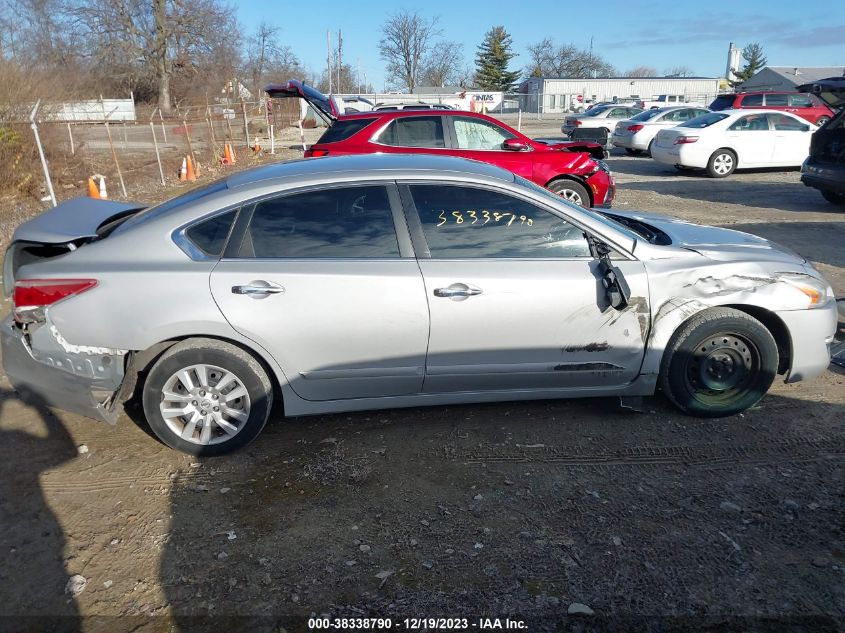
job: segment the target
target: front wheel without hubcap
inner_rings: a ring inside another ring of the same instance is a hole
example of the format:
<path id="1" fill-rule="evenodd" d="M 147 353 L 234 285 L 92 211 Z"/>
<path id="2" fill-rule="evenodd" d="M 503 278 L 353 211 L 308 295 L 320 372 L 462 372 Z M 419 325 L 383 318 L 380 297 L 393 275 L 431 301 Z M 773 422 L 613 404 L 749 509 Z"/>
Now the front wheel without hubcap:
<path id="1" fill-rule="evenodd" d="M 590 208 L 590 200 L 586 189 L 578 183 L 567 179 L 563 179 L 552 182 L 548 187 L 549 190 L 557 194 L 566 200 L 573 203 L 586 208 Z"/>
<path id="2" fill-rule="evenodd" d="M 195 455 L 220 455 L 242 447 L 256 437 L 266 423 L 272 402 L 272 387 L 265 371 L 252 356 L 234 345 L 210 339 L 194 339 L 179 343 L 167 350 L 151 369 L 144 384 L 143 399 L 144 412 L 151 428 L 162 441 L 173 448 Z"/>
<path id="3" fill-rule="evenodd" d="M 761 399 L 773 382 L 778 367 L 778 352 L 776 343 L 770 333 L 760 321 L 738 310 L 727 308 L 714 308 L 703 311 L 691 319 L 674 334 L 666 349 L 661 367 L 660 380 L 663 391 L 678 407 L 690 414 L 705 417 L 718 417 L 736 414 L 752 406 Z"/>
<path id="4" fill-rule="evenodd" d="M 828 190 L 821 190 L 821 194 L 824 198 L 824 199 L 833 204 L 840 205 L 845 205 L 845 193 L 839 193 Z"/>

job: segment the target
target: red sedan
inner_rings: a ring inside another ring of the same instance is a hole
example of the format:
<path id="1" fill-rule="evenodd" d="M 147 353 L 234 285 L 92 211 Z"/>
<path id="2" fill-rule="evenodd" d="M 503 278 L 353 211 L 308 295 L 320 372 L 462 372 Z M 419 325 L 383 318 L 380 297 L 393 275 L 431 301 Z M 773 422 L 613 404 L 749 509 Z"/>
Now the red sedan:
<path id="1" fill-rule="evenodd" d="M 560 142 L 551 144 L 533 140 L 493 118 L 482 114 L 448 109 L 423 111 L 409 109 L 341 114 L 333 100 L 294 79 L 285 84 L 267 86 L 266 91 L 272 97 L 298 97 L 306 100 L 330 127 L 306 153 L 306 157 L 317 156 L 374 153 L 423 153 L 456 156 L 494 164 L 557 193 L 571 202 L 587 207 L 610 207 L 615 193 L 614 181 L 605 163 L 592 157 L 585 144 Z"/>

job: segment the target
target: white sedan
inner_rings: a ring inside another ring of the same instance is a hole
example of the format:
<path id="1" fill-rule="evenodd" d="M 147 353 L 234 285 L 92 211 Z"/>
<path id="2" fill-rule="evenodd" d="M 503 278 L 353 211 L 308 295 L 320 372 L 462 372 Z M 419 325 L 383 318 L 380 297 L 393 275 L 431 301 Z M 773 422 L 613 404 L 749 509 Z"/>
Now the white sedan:
<path id="1" fill-rule="evenodd" d="M 716 178 L 726 177 L 739 168 L 782 167 L 800 167 L 808 155 L 811 137 L 818 127 L 797 116 L 778 111 L 741 109 L 715 112 L 698 117 L 676 127 L 659 131 L 651 150 L 652 157 L 659 162 L 681 168 L 695 168 L 706 169 L 709 175 Z"/>
<path id="2" fill-rule="evenodd" d="M 707 108 L 699 107 L 674 106 L 648 110 L 628 119 L 617 123 L 611 139 L 614 146 L 625 149 L 628 154 L 639 154 L 645 151 L 650 152 L 653 139 L 661 129 L 673 127 L 697 117 L 710 112 Z"/>
<path id="3" fill-rule="evenodd" d="M 617 122 L 631 117 L 643 111 L 637 107 L 622 105 L 598 105 L 581 114 L 567 116 L 560 130 L 565 134 L 570 135 L 576 130 L 589 128 L 597 130 L 603 128 L 606 132 L 608 139 Z"/>

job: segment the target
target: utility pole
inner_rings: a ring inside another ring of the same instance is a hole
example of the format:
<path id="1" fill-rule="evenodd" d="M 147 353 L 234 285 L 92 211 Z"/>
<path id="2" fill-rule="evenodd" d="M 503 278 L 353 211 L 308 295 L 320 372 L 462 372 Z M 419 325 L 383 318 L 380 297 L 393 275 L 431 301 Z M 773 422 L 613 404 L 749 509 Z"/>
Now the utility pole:
<path id="1" fill-rule="evenodd" d="M 342 61 L 342 34 L 339 28 L 338 35 L 338 53 L 337 76 L 337 80 L 338 92 L 342 94 L 343 90 L 341 80 L 341 75 L 343 66 Z"/>
<path id="2" fill-rule="evenodd" d="M 331 47 L 331 41 L 330 30 L 327 30 L 327 72 L 329 88 L 328 92 L 330 96 L 332 92 L 332 75 L 331 58 L 332 54 Z"/>

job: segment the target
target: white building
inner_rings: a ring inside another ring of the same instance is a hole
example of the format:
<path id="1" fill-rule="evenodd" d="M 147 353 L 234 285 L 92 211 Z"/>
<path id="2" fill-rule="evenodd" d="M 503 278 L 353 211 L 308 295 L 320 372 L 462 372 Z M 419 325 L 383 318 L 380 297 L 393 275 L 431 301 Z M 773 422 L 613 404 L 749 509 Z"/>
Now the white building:
<path id="1" fill-rule="evenodd" d="M 522 110 L 530 112 L 561 113 L 571 110 L 579 104 L 589 100 L 597 102 L 632 98 L 650 100 L 660 95 L 684 95 L 690 101 L 709 104 L 719 91 L 720 78 L 692 77 L 621 77 L 586 79 L 540 77 L 527 79 L 520 87 L 520 93 L 525 94 L 522 98 Z"/>

